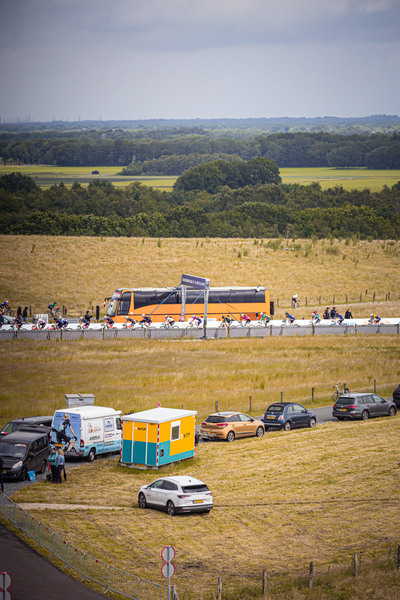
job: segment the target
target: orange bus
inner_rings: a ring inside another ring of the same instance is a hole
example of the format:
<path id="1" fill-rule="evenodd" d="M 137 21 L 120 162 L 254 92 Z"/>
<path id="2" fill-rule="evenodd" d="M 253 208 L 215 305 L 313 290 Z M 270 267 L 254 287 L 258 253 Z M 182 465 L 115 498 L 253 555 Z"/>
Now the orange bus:
<path id="1" fill-rule="evenodd" d="M 107 315 L 113 318 L 115 323 L 125 323 L 125 317 L 130 317 L 136 320 L 141 320 L 143 314 L 151 316 L 154 323 L 164 321 L 165 315 L 169 315 L 176 321 L 180 321 L 182 312 L 182 288 L 170 288 L 120 288 L 115 291 L 111 298 L 106 298 L 104 303 L 109 300 Z M 233 287 L 219 287 L 209 289 L 209 296 L 207 318 L 221 320 L 222 316 L 232 316 L 240 321 L 240 314 L 246 314 L 253 320 L 259 318 L 261 312 L 270 315 L 271 310 L 269 292 L 267 288 L 261 286 L 245 287 Z M 186 320 L 191 319 L 192 313 L 203 318 L 205 309 L 204 302 L 204 293 L 197 289 L 187 287 L 185 308 Z"/>

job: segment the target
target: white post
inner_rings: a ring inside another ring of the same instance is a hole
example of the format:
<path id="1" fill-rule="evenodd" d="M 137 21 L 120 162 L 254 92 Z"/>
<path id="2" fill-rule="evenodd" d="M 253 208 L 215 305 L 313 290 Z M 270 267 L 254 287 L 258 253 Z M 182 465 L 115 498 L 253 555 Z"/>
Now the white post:
<path id="1" fill-rule="evenodd" d="M 185 320 L 186 300 L 186 285 L 182 285 L 181 288 L 182 292 L 181 290 L 181 322 L 184 322 Z"/>

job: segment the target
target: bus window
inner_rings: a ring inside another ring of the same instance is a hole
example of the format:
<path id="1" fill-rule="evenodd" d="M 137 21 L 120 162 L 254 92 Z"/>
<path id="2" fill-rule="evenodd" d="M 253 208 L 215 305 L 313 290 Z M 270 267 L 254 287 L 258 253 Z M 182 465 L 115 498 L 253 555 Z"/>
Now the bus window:
<path id="1" fill-rule="evenodd" d="M 120 300 L 118 307 L 117 315 L 128 315 L 130 310 L 131 300 L 131 292 L 124 292 Z"/>
<path id="2" fill-rule="evenodd" d="M 151 291 L 134 291 L 134 309 L 136 310 L 149 305 L 153 305 L 158 303 L 157 300 L 157 294 L 155 289 Z"/>
<path id="3" fill-rule="evenodd" d="M 228 305 L 231 301 L 231 290 L 222 291 L 218 290 L 216 291 L 210 291 L 209 298 L 209 302 L 216 303 L 228 303 Z"/>

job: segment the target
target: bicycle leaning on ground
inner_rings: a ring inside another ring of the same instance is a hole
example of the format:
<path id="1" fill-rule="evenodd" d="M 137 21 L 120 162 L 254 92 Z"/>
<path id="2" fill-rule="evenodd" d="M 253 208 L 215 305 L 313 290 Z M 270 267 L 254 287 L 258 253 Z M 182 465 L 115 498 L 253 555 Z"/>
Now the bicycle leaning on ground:
<path id="1" fill-rule="evenodd" d="M 345 394 L 351 393 L 350 392 L 350 391 L 348 387 L 347 387 L 345 383 L 343 383 L 342 388 L 340 388 L 340 384 L 336 384 L 332 387 L 335 388 L 336 388 L 336 390 L 333 395 L 333 398 L 335 402 L 339 399 L 338 398 Z"/>

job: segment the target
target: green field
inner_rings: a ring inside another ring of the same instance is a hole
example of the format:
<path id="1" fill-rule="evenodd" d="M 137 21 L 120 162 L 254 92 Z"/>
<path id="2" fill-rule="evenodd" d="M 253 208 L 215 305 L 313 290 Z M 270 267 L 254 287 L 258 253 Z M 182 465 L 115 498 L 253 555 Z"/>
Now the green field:
<path id="1" fill-rule="evenodd" d="M 62 182 L 68 187 L 75 181 L 79 181 L 82 185 L 86 185 L 94 179 L 107 179 L 117 186 L 124 186 L 135 181 L 140 181 L 144 184 L 152 187 L 167 191 L 171 189 L 177 177 L 161 176 L 157 177 L 133 176 L 117 176 L 123 167 L 63 167 L 40 165 L 7 165 L 0 167 L 0 174 L 16 171 L 32 176 L 40 187 L 47 187 Z M 384 185 L 391 187 L 400 180 L 400 170 L 381 170 L 320 168 L 285 168 L 280 170 L 283 183 L 297 183 L 308 185 L 312 182 L 319 182 L 323 190 L 341 184 L 345 190 L 355 189 L 359 190 L 367 188 L 374 192 L 382 189 Z M 98 170 L 100 174 L 94 176 L 90 173 L 94 170 Z"/>

